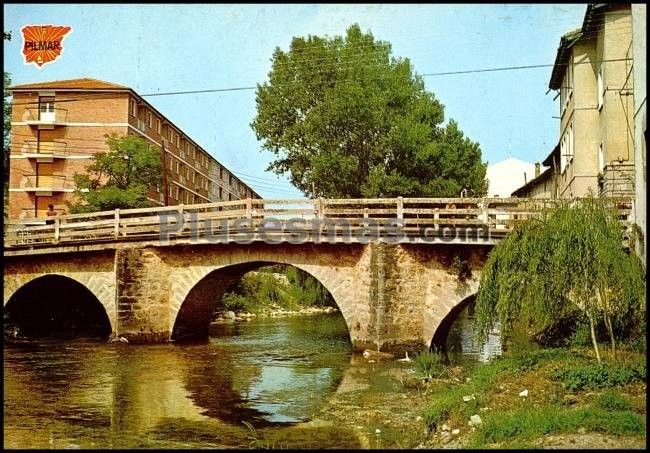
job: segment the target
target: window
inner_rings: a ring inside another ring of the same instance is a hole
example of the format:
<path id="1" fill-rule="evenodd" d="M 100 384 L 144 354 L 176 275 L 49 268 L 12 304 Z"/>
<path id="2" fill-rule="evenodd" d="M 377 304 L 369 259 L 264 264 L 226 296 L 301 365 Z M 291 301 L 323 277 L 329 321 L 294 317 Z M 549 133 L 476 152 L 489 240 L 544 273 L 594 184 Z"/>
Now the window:
<path id="1" fill-rule="evenodd" d="M 604 103 L 604 88 L 603 71 L 603 67 L 601 66 L 598 72 L 597 88 L 598 92 L 598 108 L 599 110 L 603 107 Z"/>
<path id="2" fill-rule="evenodd" d="M 54 121 L 55 117 L 55 106 L 54 108 L 55 98 L 52 96 L 43 96 L 39 98 L 39 120 L 44 121 Z"/>
<path id="3" fill-rule="evenodd" d="M 129 114 L 132 116 L 137 116 L 137 107 L 134 99 L 130 98 L 129 101 Z"/>
<path id="4" fill-rule="evenodd" d="M 572 161 L 574 152 L 574 140 L 573 127 L 571 123 L 566 130 L 562 138 L 560 146 L 560 168 L 562 174 L 565 170 Z"/>
<path id="5" fill-rule="evenodd" d="M 175 189 L 176 200 L 180 200 L 180 199 L 179 195 L 180 191 L 178 186 L 176 186 Z"/>
<path id="6" fill-rule="evenodd" d="M 147 112 L 147 124 L 149 128 L 152 128 L 153 124 L 153 114 L 152 116 L 151 112 Z"/>
<path id="7" fill-rule="evenodd" d="M 560 143 L 560 172 L 563 173 L 566 168 L 566 136 L 565 136 L 561 138 L 563 139 Z"/>
<path id="8" fill-rule="evenodd" d="M 193 169 L 192 172 L 192 183 L 195 183 L 196 173 Z"/>
<path id="9" fill-rule="evenodd" d="M 572 122 L 569 127 L 568 138 L 568 157 L 567 164 L 569 164 L 573 161 L 574 151 L 574 138 Z"/>
<path id="10" fill-rule="evenodd" d="M 160 119 L 156 119 L 156 132 L 160 134 L 161 132 L 161 121 Z"/>
<path id="11" fill-rule="evenodd" d="M 560 90 L 560 95 L 561 115 L 563 114 L 573 93 L 573 65 L 570 61 L 565 72 Z"/>
<path id="12" fill-rule="evenodd" d="M 171 199 L 172 195 L 173 197 L 172 188 L 173 190 L 172 186 L 169 186 L 168 189 L 168 195 Z"/>
<path id="13" fill-rule="evenodd" d="M 222 193 L 223 191 L 221 187 L 219 187 L 218 190 L 218 196 L 219 200 L 222 200 L 223 198 L 223 193 Z"/>
<path id="14" fill-rule="evenodd" d="M 176 145 L 179 149 L 180 147 L 180 134 L 177 133 L 176 138 Z"/>
<path id="15" fill-rule="evenodd" d="M 176 173 L 179 174 L 180 174 L 180 169 L 179 171 L 180 165 L 180 161 L 176 160 Z"/>
<path id="16" fill-rule="evenodd" d="M 600 143 L 598 151 L 598 165 L 599 173 L 604 173 L 605 165 L 605 159 L 604 154 L 603 143 Z"/>

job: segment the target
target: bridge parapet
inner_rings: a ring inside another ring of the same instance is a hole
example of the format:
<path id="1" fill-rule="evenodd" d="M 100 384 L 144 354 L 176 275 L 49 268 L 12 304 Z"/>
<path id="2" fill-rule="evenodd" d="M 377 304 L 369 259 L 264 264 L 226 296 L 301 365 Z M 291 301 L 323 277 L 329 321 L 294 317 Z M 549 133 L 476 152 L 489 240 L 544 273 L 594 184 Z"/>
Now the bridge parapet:
<path id="1" fill-rule="evenodd" d="M 58 216 L 52 224 L 46 224 L 42 217 L 10 221 L 5 224 L 4 245 L 10 251 L 52 246 L 141 241 L 159 241 L 161 246 L 180 243 L 248 243 L 258 241 L 273 243 L 366 243 L 380 241 L 395 243 L 478 243 L 493 244 L 511 231 L 517 223 L 540 215 L 547 208 L 566 200 L 546 199 L 491 198 L 397 198 L 384 199 L 249 199 L 224 202 L 109 211 Z M 629 198 L 612 198 L 607 201 L 618 210 L 621 220 L 627 220 L 631 213 L 631 202 Z"/>

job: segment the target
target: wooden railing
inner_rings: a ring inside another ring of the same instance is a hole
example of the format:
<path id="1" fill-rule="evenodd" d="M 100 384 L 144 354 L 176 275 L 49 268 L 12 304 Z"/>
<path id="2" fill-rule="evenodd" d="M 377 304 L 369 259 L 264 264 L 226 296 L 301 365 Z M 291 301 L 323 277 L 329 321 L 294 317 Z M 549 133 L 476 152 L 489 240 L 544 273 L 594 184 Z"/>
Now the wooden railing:
<path id="1" fill-rule="evenodd" d="M 388 199 L 249 199 L 224 202 L 109 211 L 58 216 L 53 218 L 53 224 L 46 224 L 46 218 L 28 218 L 5 222 L 4 243 L 6 248 L 40 247 L 55 244 L 77 244 L 160 239 L 162 229 L 167 230 L 169 240 L 186 238 L 195 239 L 220 236 L 227 242 L 236 240 L 246 233 L 253 240 L 262 240 L 260 235 L 263 230 L 264 237 L 287 241 L 301 234 L 307 238 L 305 242 L 314 241 L 315 235 L 323 242 L 348 242 L 341 238 L 347 234 L 352 242 L 356 233 L 375 231 L 378 237 L 401 235 L 399 242 L 415 242 L 425 234 L 429 239 L 464 232 L 467 243 L 473 241 L 466 233 L 476 233 L 481 237 L 501 238 L 510 232 L 516 223 L 540 215 L 543 209 L 556 204 L 557 200 L 548 199 L 488 198 L 399 198 Z M 621 220 L 626 221 L 631 213 L 631 201 L 627 199 L 609 199 L 611 206 L 617 209 Z"/>

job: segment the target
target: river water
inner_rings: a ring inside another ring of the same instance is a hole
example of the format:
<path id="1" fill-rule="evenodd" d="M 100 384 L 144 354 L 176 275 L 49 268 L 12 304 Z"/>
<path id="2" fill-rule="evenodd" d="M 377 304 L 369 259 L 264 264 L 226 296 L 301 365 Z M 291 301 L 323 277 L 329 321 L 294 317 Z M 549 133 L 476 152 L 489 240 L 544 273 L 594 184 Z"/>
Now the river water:
<path id="1" fill-rule="evenodd" d="M 308 422 L 334 393 L 346 371 L 359 356 L 353 355 L 344 319 L 337 314 L 292 318 L 256 319 L 246 323 L 220 325 L 212 330 L 210 341 L 201 344 L 185 345 L 166 344 L 141 346 L 81 340 L 62 342 L 41 341 L 22 345 L 4 345 L 4 445 L 10 448 L 161 448 L 225 447 L 246 448 L 256 445 L 256 430 L 282 430 Z M 480 354 L 467 338 L 471 317 L 471 313 L 460 316 L 450 335 L 455 353 Z M 321 441 L 322 448 L 342 446 L 340 440 Z"/>

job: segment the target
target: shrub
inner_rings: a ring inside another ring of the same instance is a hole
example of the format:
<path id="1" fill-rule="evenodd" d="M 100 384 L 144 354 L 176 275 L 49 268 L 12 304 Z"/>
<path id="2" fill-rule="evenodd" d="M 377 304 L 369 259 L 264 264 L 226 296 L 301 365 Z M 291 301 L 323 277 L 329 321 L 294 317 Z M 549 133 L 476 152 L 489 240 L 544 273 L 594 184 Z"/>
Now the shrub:
<path id="1" fill-rule="evenodd" d="M 623 396 L 618 392 L 611 390 L 599 396 L 596 400 L 596 406 L 609 411 L 623 411 L 631 409 L 631 405 L 629 401 Z"/>
<path id="2" fill-rule="evenodd" d="M 436 351 L 431 352 L 429 351 L 423 351 L 413 356 L 413 362 L 416 368 L 417 372 L 427 379 L 431 379 L 435 376 L 439 376 L 446 368 L 445 359 L 442 354 Z"/>
<path id="3" fill-rule="evenodd" d="M 562 381 L 568 390 L 594 389 L 625 385 L 636 380 L 646 380 L 646 362 L 644 360 L 636 363 L 627 363 L 623 362 L 607 363 L 600 365 L 590 363 L 586 364 L 569 365 L 551 372 L 551 379 L 558 381 Z"/>

